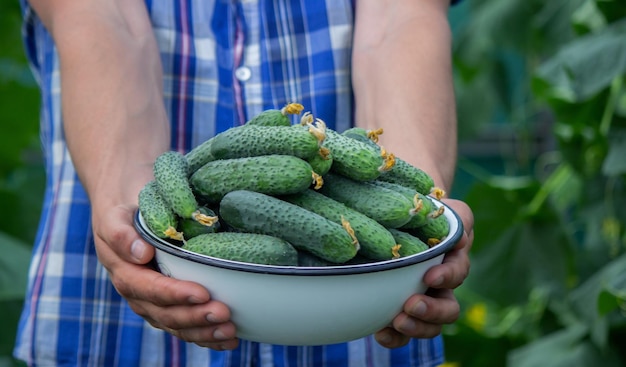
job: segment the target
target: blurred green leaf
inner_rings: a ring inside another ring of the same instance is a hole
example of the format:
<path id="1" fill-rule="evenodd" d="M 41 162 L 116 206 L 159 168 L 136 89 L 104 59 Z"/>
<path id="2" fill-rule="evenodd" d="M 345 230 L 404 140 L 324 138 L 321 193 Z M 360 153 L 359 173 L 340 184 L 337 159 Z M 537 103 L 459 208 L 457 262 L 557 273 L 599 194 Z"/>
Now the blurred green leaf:
<path id="1" fill-rule="evenodd" d="M 499 236 L 491 240 L 488 251 L 484 251 L 472 257 L 472 271 L 466 283 L 477 292 L 485 297 L 501 304 L 518 304 L 526 302 L 527 295 L 534 289 L 535 285 L 540 284 L 547 289 L 555 296 L 566 293 L 567 276 L 570 268 L 571 251 L 566 236 L 558 231 L 557 222 L 541 221 L 511 222 L 508 229 Z"/>
<path id="2" fill-rule="evenodd" d="M 555 97 L 570 102 L 574 102 L 586 100 L 608 86 L 614 78 L 626 72 L 626 19 L 610 25 L 597 32 L 578 39 L 561 48 L 555 56 L 544 63 L 538 68 L 536 76 L 546 81 L 550 86 L 550 94 Z"/>
<path id="3" fill-rule="evenodd" d="M 615 278 L 623 282 L 623 273 L 626 268 L 626 253 L 606 265 L 577 288 L 570 292 L 569 299 L 575 311 L 589 328 L 593 341 L 598 345 L 602 347 L 606 347 L 608 342 L 608 335 L 610 326 L 604 314 L 598 309 L 601 292 L 608 291 L 613 287 L 606 285 L 615 285 L 619 287 L 623 287 L 624 283 L 615 282 Z"/>
<path id="4" fill-rule="evenodd" d="M 29 268 L 31 254 L 30 245 L 1 231 L 0 234 L 0 243 L 2 243 L 2 250 L 4 254 L 10 254 L 10 256 L 0 256 L 0 302 L 12 300 L 19 300 L 23 298 L 26 287 L 27 273 L 24 271 Z"/>
<path id="5" fill-rule="evenodd" d="M 607 353 L 603 353 L 589 342 L 584 340 L 587 330 L 584 325 L 579 324 L 556 332 L 512 351 L 509 355 L 507 367 L 534 367 L 539 366 L 562 367 L 587 367 L 596 365 L 600 365 L 608 367 L 620 367 L 621 363 L 615 354 L 610 351 Z"/>
<path id="6" fill-rule="evenodd" d="M 606 176 L 617 176 L 626 173 L 626 129 L 623 130 L 612 132 L 609 138 L 609 149 L 608 154 L 603 162 L 602 171 Z"/>

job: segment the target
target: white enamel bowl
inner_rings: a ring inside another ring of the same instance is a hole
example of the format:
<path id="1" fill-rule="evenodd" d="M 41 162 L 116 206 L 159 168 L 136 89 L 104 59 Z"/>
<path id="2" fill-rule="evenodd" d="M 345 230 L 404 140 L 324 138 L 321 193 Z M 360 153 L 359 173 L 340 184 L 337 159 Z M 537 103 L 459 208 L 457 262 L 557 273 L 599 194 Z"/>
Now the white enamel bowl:
<path id="1" fill-rule="evenodd" d="M 394 260 L 356 265 L 324 267 L 299 267 L 259 265 L 219 259 L 198 254 L 184 250 L 152 234 L 138 212 L 135 218 L 135 227 L 142 237 L 156 248 L 155 262 L 162 273 L 177 279 L 198 282 L 208 289 L 213 299 L 220 300 L 230 307 L 232 320 L 237 328 L 237 336 L 242 339 L 266 343 L 285 345 L 323 345 L 349 341 L 369 335 L 387 326 L 401 310 L 404 303 L 412 294 L 425 292 L 426 287 L 422 281 L 424 273 L 433 266 L 441 263 L 446 252 L 450 250 L 460 238 L 463 230 L 461 221 L 454 211 L 446 206 L 444 213 L 450 224 L 450 233 L 441 243 L 422 253 Z M 438 206 L 445 205 L 435 200 Z"/>

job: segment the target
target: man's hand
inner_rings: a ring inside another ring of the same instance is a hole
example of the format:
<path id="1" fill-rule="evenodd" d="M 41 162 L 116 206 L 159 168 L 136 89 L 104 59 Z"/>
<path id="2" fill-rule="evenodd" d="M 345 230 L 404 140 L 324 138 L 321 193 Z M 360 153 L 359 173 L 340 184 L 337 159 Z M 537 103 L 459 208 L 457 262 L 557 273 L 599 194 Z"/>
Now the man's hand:
<path id="1" fill-rule="evenodd" d="M 127 301 L 133 311 L 144 318 L 153 326 L 164 330 L 186 341 L 217 350 L 228 350 L 236 348 L 238 344 L 235 334 L 235 326 L 229 321 L 230 312 L 227 306 L 220 302 L 211 299 L 209 292 L 201 285 L 191 282 L 177 280 L 163 275 L 146 265 L 154 257 L 154 249 L 140 239 L 132 224 L 135 207 L 127 206 L 105 211 L 105 216 L 99 216 L 94 210 L 94 228 L 96 248 L 99 259 L 108 271 L 115 288 Z"/>
<path id="2" fill-rule="evenodd" d="M 391 325 L 375 334 L 376 340 L 383 346 L 389 348 L 396 348 L 407 344 L 411 338 L 432 338 L 441 333 L 443 325 L 455 322 L 459 316 L 460 306 L 452 291 L 462 284 L 468 275 L 470 266 L 469 255 L 473 239 L 473 215 L 470 209 L 464 202 L 450 199 L 444 199 L 445 203 L 455 210 L 463 222 L 464 232 L 456 247 L 446 254 L 442 264 L 432 267 L 424 276 L 423 280 L 429 288 L 425 294 L 415 294 L 406 301 L 402 312 L 396 316 Z"/>

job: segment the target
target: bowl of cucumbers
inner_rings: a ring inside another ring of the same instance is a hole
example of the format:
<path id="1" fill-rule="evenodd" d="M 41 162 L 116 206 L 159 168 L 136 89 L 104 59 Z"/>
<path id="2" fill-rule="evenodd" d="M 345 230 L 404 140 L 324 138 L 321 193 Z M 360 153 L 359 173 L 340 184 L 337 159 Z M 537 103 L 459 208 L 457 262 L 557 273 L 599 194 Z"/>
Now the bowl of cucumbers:
<path id="1" fill-rule="evenodd" d="M 461 237 L 464 229 L 458 215 L 441 200 L 442 193 L 426 173 L 390 154 L 376 144 L 374 132 L 356 128 L 340 133 L 326 128 L 322 122 L 305 113 L 300 124 L 292 125 L 286 115 L 302 111 L 289 104 L 281 110 L 267 110 L 244 125 L 220 133 L 187 153 L 165 152 L 154 162 L 154 180 L 146 184 L 139 195 L 139 206 L 135 218 L 135 227 L 144 240 L 155 247 L 155 262 L 160 272 L 177 279 L 197 282 L 208 289 L 212 297 L 228 305 L 239 338 L 278 345 L 322 345 L 350 341 L 369 335 L 387 326 L 401 310 L 404 303 L 412 294 L 427 291 L 422 279 L 427 270 L 440 263 Z"/>

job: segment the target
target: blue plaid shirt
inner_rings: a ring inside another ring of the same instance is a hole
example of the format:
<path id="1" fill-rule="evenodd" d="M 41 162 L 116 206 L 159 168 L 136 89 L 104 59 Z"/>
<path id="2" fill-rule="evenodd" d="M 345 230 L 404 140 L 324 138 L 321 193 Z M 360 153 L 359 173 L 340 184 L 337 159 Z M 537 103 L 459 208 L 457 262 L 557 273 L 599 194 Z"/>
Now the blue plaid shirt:
<path id="1" fill-rule="evenodd" d="M 443 362 L 442 337 L 426 340 L 412 340 L 406 347 L 390 350 L 379 346 L 371 336 L 347 343 L 312 347 L 290 347 L 241 341 L 239 349 L 232 351 L 217 352 L 184 342 L 150 325 L 133 312 L 112 286 L 106 271 L 98 261 L 94 247 L 88 198 L 76 175 L 63 135 L 60 101 L 59 61 L 53 41 L 26 1 L 21 0 L 25 22 L 23 29 L 26 51 L 41 89 L 41 138 L 46 161 L 47 183 L 43 210 L 29 274 L 29 286 L 21 320 L 14 355 L 32 365 L 87 366 L 322 366 L 394 366 L 436 366 Z M 341 131 L 352 125 L 352 98 L 350 76 L 350 61 L 354 6 L 351 0 L 323 1 L 286 1 L 146 0 L 161 54 L 164 73 L 164 96 L 172 132 L 171 149 L 186 151 L 219 132 L 241 123 L 265 109 L 279 107 L 293 100 L 302 103 L 308 111 L 323 118 L 329 126 Z"/>

